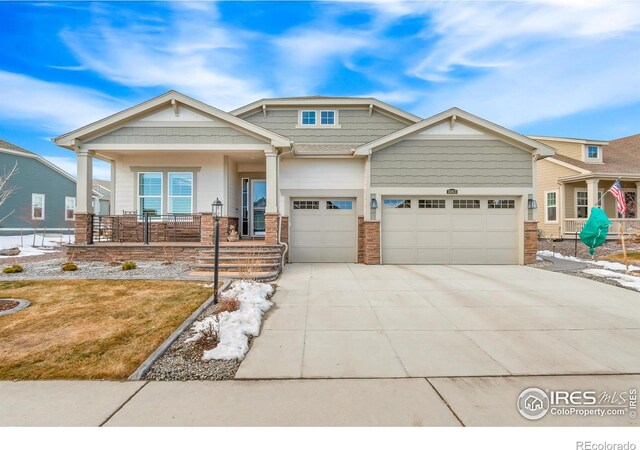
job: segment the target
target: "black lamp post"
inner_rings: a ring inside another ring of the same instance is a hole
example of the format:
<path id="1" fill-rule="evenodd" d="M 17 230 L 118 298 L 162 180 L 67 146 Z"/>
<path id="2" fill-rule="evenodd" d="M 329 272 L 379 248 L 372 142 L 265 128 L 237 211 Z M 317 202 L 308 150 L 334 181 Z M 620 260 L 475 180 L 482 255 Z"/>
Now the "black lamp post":
<path id="1" fill-rule="evenodd" d="M 219 221 L 221 216 L 223 204 L 217 197 L 215 201 L 212 204 L 212 214 L 215 221 L 215 237 L 214 244 L 215 242 L 214 253 L 214 303 L 217 303 L 218 299 L 218 283 L 219 261 Z"/>

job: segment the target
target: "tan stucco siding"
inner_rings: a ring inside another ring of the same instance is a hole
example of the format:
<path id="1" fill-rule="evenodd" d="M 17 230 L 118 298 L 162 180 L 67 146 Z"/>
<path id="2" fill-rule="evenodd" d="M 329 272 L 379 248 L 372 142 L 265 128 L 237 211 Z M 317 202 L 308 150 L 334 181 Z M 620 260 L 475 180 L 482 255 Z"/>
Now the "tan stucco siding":
<path id="1" fill-rule="evenodd" d="M 500 140 L 405 140 L 374 152 L 371 158 L 371 186 L 378 187 L 403 186 L 430 187 L 532 187 L 532 157 L 530 153 L 501 141 Z"/>
<path id="2" fill-rule="evenodd" d="M 537 164 L 536 172 L 537 176 L 536 191 L 536 198 L 538 206 L 537 213 L 538 228 L 542 231 L 542 236 L 552 236 L 557 237 L 559 234 L 560 221 L 563 216 L 561 208 L 564 208 L 564 217 L 573 217 L 573 188 L 567 189 L 565 194 L 566 200 L 561 198 L 561 190 L 557 180 L 562 177 L 577 175 L 578 172 L 555 163 L 544 160 L 539 160 Z M 545 220 L 545 191 L 557 190 L 558 194 L 558 223 L 547 223 Z"/>
<path id="3" fill-rule="evenodd" d="M 255 113 L 245 118 L 247 121 L 292 139 L 297 143 L 345 143 L 362 144 L 377 139 L 409 125 L 374 110 L 370 117 L 368 109 L 343 109 L 328 107 L 309 107 L 297 109 L 268 109 L 266 116 L 261 112 Z M 299 127 L 299 110 L 337 110 L 338 127 Z"/>
<path id="4" fill-rule="evenodd" d="M 91 144 L 264 144 L 265 142 L 230 127 L 186 127 L 182 126 L 160 127 L 137 127 L 123 127 L 87 142 Z"/>

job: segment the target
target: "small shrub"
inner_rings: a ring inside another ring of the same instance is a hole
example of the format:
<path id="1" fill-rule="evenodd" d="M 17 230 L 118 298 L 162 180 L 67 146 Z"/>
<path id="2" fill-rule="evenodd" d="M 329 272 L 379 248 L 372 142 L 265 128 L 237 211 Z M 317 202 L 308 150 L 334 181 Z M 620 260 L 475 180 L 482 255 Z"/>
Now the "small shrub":
<path id="1" fill-rule="evenodd" d="M 129 270 L 136 269 L 137 267 L 136 263 L 132 261 L 127 261 L 123 263 L 122 264 L 121 269 L 124 270 Z"/>
<path id="2" fill-rule="evenodd" d="M 3 268 L 3 273 L 18 273 L 23 272 L 24 268 L 20 265 L 16 264 L 11 266 Z"/>
<path id="3" fill-rule="evenodd" d="M 67 263 L 65 263 L 62 267 L 62 271 L 74 271 L 78 270 L 78 266 L 76 264 L 69 262 Z"/>
<path id="4" fill-rule="evenodd" d="M 231 312 L 235 311 L 239 308 L 240 304 L 239 300 L 233 299 L 221 299 L 217 304 L 215 309 L 213 313 L 215 314 L 219 314 L 223 312 Z"/>

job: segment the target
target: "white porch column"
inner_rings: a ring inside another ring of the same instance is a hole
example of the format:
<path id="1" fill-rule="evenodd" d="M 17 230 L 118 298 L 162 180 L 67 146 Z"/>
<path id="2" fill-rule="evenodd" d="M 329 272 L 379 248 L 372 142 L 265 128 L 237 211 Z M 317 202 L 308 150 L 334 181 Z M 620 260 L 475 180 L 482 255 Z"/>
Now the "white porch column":
<path id="1" fill-rule="evenodd" d="M 598 186 L 599 180 L 597 179 L 586 179 L 587 187 L 587 198 L 589 210 L 590 211 L 592 207 L 597 205 L 599 198 Z"/>
<path id="2" fill-rule="evenodd" d="M 110 200 L 110 210 L 109 214 L 114 215 L 116 214 L 115 204 L 116 192 L 116 160 L 110 160 L 111 185 Z"/>
<path id="3" fill-rule="evenodd" d="M 83 214 L 93 213 L 92 198 L 92 166 L 93 158 L 90 152 L 80 148 L 76 150 L 77 158 L 77 172 L 76 195 L 76 213 Z"/>
<path id="4" fill-rule="evenodd" d="M 266 190 L 267 196 L 265 213 L 278 214 L 277 199 L 277 154 L 274 152 L 270 152 L 265 154 L 266 164 Z"/>

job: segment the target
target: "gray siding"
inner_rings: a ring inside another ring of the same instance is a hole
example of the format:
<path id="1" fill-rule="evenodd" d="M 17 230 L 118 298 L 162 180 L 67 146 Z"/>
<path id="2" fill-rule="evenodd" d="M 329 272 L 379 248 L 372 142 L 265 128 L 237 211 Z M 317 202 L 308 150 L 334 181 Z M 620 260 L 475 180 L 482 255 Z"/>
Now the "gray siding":
<path id="1" fill-rule="evenodd" d="M 342 109 L 327 107 L 322 108 L 310 107 L 305 109 L 319 110 L 324 109 L 335 109 L 338 113 L 338 121 L 341 128 L 327 128 L 315 127 L 297 128 L 298 122 L 298 109 L 268 109 L 266 118 L 261 111 L 244 118 L 245 120 L 284 136 L 288 137 L 298 143 L 338 143 L 361 144 L 372 141 L 409 125 L 375 111 L 370 118 L 368 109 Z"/>
<path id="2" fill-rule="evenodd" d="M 463 187 L 532 187 L 532 161 L 531 154 L 501 141 L 484 140 L 405 140 L 372 153 L 371 162 L 371 185 L 379 187 L 404 186 L 427 187 L 440 187 L 444 186 Z"/>
<path id="3" fill-rule="evenodd" d="M 76 197 L 76 183 L 72 181 L 44 164 L 32 158 L 0 153 L 0 172 L 11 169 L 17 160 L 19 172 L 11 179 L 11 185 L 15 186 L 16 190 L 0 208 L 0 217 L 4 217 L 8 212 L 15 211 L 6 219 L 0 223 L 0 234 L 4 228 L 17 228 L 24 227 L 27 232 L 31 226 L 29 222 L 31 215 L 31 193 L 45 194 L 45 220 L 38 222 L 38 228 L 73 228 L 73 221 L 65 221 L 65 196 Z"/>
<path id="4" fill-rule="evenodd" d="M 265 142 L 230 127 L 176 127 L 123 127 L 89 141 L 88 142 L 96 144 L 264 144 Z"/>

